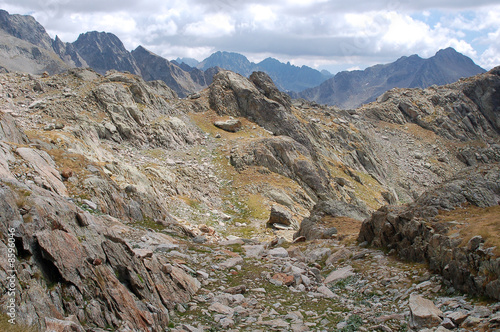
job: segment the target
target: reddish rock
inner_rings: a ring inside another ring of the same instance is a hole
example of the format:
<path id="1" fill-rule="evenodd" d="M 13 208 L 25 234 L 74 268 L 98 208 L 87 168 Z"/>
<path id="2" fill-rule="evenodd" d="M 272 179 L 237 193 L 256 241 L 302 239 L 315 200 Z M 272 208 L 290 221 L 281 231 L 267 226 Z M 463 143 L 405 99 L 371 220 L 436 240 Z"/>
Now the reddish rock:
<path id="1" fill-rule="evenodd" d="M 289 286 L 293 284 L 294 282 L 294 277 L 291 275 L 284 273 L 275 273 L 277 274 L 273 275 L 272 279 L 279 281 L 284 285 Z"/>

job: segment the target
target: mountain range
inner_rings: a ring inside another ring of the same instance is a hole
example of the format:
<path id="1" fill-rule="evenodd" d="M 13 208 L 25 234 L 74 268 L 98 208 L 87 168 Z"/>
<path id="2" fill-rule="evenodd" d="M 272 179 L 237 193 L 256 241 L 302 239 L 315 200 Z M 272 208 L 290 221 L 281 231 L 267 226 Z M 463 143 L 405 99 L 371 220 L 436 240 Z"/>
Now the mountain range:
<path id="1" fill-rule="evenodd" d="M 435 84 L 439 85 L 451 83 L 461 78 L 483 73 L 485 70 L 474 64 L 472 60 L 450 48 L 437 52 L 435 56 L 425 60 L 417 55 L 401 58 L 390 64 L 372 66 L 364 70 L 340 72 L 334 76 L 326 71 L 319 71 L 306 66 L 299 67 L 288 63 L 283 63 L 273 58 L 267 58 L 258 63 L 251 62 L 244 55 L 230 52 L 216 52 L 201 62 L 189 58 L 170 61 L 140 46 L 131 52 L 127 50 L 119 38 L 111 33 L 94 31 L 82 33 L 74 43 L 65 43 L 57 36 L 53 40 L 47 33 L 43 26 L 30 16 L 18 15 L 10 15 L 6 10 L 0 10 L 0 69 L 4 71 L 17 71 L 39 74 L 46 72 L 50 74 L 60 73 L 75 67 L 91 68 L 100 74 L 104 74 L 110 70 L 125 71 L 141 76 L 147 81 L 162 80 L 182 98 L 206 88 L 212 81 L 213 75 L 221 69 L 230 70 L 248 78 L 252 72 L 261 71 L 267 73 L 279 90 L 288 92 L 290 96 L 348 109 L 373 101 L 384 92 L 395 87 L 408 88 L 417 87 L 424 88 Z"/>
<path id="2" fill-rule="evenodd" d="M 207 70 L 164 59 L 141 46 L 129 53 L 114 34 L 89 31 L 72 44 L 51 38 L 33 18 L 0 12 L 0 64 L 9 72 L 0 74 L 0 277 L 0 304 L 0 332 L 51 331 L 95 332 L 100 331 L 362 331 L 497 331 L 500 321 L 500 68 L 449 84 L 421 89 L 390 89 L 375 101 L 350 111 L 291 97 L 277 88 L 268 74 L 258 71 L 247 77 L 207 63 Z M 379 73 L 381 83 L 390 80 L 410 85 L 427 84 L 438 78 L 445 82 L 449 72 L 456 74 L 460 56 L 450 49 L 439 52 L 431 62 L 414 56 L 363 71 Z M 209 85 L 186 98 L 178 98 L 174 90 L 187 93 Z"/>
<path id="3" fill-rule="evenodd" d="M 296 94 L 290 94 L 296 98 L 303 98 L 323 104 L 334 105 L 346 109 L 359 107 L 363 104 L 371 102 L 386 91 L 393 88 L 426 88 L 432 85 L 442 85 L 452 83 L 463 77 L 468 77 L 486 72 L 469 58 L 451 48 L 447 48 L 437 52 L 434 56 L 427 59 L 423 59 L 417 55 L 405 56 L 392 63 L 372 66 L 364 70 L 344 71 L 327 80 L 317 87 L 311 88 Z"/>

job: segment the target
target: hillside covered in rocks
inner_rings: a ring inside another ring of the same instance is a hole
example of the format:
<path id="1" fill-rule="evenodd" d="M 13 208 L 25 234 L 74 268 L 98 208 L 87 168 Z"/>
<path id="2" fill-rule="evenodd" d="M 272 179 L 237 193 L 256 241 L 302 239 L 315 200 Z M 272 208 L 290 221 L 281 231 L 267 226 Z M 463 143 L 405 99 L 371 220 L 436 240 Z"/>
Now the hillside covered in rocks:
<path id="1" fill-rule="evenodd" d="M 381 96 L 378 101 L 350 111 L 292 99 L 279 91 L 265 73 L 255 72 L 248 79 L 229 71 L 219 71 L 208 88 L 181 100 L 163 81 L 146 81 L 132 74 L 109 71 L 104 76 L 88 69 L 73 69 L 55 76 L 12 73 L 0 75 L 0 170 L 1 284 L 7 290 L 9 235 L 16 249 L 15 299 L 17 324 L 43 330 L 68 331 L 200 331 L 204 330 L 367 331 L 439 330 L 486 331 L 499 327 L 498 242 L 500 135 L 500 67 L 488 72 L 453 84 L 425 89 L 392 89 Z M 1 294 L 2 305 L 10 301 L 8 292 Z"/>

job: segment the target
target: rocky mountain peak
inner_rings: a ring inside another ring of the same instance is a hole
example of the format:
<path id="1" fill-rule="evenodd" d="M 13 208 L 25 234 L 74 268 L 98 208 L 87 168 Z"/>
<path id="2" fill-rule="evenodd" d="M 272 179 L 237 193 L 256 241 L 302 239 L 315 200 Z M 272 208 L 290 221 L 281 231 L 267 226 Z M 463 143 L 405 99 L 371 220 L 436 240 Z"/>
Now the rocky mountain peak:
<path id="1" fill-rule="evenodd" d="M 213 67 L 218 67 L 235 72 L 244 76 L 247 76 L 251 74 L 251 69 L 252 65 L 250 61 L 244 56 L 238 53 L 222 51 L 219 51 L 214 53 L 206 59 L 197 65 L 197 68 L 204 70 Z"/>
<path id="2" fill-rule="evenodd" d="M 6 11 L 0 9 L 0 29 L 4 30 L 7 33 L 15 37 L 29 42 L 47 50 L 52 50 L 52 39 L 47 33 L 44 27 L 31 16 L 27 15 L 11 15 Z"/>
<path id="3" fill-rule="evenodd" d="M 140 71 L 135 61 L 130 52 L 126 50 L 120 39 L 113 33 L 92 31 L 93 32 L 82 33 L 73 44 L 73 45 L 81 57 L 85 60 L 88 65 L 98 72 L 102 74 L 111 69 L 130 72 L 134 74 L 140 74 Z"/>
<path id="4" fill-rule="evenodd" d="M 372 66 L 362 71 L 341 72 L 324 82 L 320 86 L 305 90 L 297 94 L 293 94 L 294 97 L 301 97 L 324 104 L 335 105 L 344 109 L 355 108 L 373 101 L 386 91 L 394 87 L 405 88 L 424 88 L 434 85 L 442 85 L 452 83 L 463 77 L 468 77 L 486 72 L 469 58 L 457 52 L 452 47 L 437 52 L 432 58 L 424 59 L 416 55 L 402 57 L 390 64 Z"/>

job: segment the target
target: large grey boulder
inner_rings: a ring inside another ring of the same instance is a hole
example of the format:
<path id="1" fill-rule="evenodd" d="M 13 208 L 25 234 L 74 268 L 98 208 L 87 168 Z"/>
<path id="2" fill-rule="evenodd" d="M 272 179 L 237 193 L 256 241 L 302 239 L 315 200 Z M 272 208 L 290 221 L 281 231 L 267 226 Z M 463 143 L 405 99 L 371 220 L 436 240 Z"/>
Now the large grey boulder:
<path id="1" fill-rule="evenodd" d="M 289 211 L 283 207 L 279 205 L 273 205 L 271 209 L 270 215 L 268 220 L 266 224 L 267 227 L 288 227 L 294 229 L 298 229 L 298 224 Z"/>
<path id="2" fill-rule="evenodd" d="M 215 121 L 214 124 L 217 127 L 225 131 L 232 132 L 236 132 L 240 130 L 242 125 L 240 120 L 236 119 L 231 119 L 227 120 Z"/>

